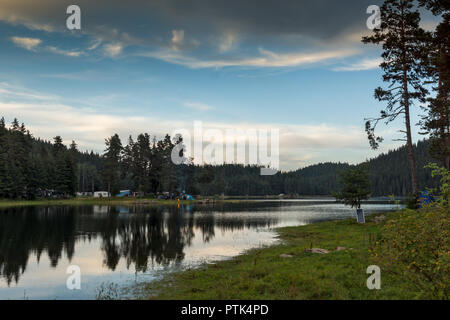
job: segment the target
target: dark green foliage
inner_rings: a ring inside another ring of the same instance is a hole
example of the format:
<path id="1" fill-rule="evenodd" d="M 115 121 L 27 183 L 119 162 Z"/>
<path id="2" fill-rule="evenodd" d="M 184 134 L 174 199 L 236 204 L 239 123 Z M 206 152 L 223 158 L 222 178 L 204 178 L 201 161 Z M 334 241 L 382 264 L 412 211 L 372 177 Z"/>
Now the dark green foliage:
<path id="1" fill-rule="evenodd" d="M 73 141 L 69 149 L 63 145 L 61 137 L 58 136 L 54 138 L 53 151 L 53 157 L 55 161 L 53 181 L 52 185 L 57 194 L 66 197 L 75 195 L 77 189 L 77 152 L 76 145 Z"/>
<path id="2" fill-rule="evenodd" d="M 371 185 L 371 192 L 372 196 L 384 196 L 393 194 L 399 196 L 409 196 L 413 191 L 410 183 L 411 179 L 406 147 L 402 147 L 398 149 L 390 151 L 375 158 L 369 161 L 369 170 Z M 423 141 L 419 141 L 414 146 L 413 150 L 416 161 L 419 190 L 423 190 L 427 187 L 436 187 L 438 184 L 438 180 L 432 178 L 430 169 L 423 168 L 430 162 L 433 162 L 433 158 L 428 153 L 430 142 L 426 140 Z"/>
<path id="3" fill-rule="evenodd" d="M 77 190 L 77 183 L 76 172 L 78 164 L 76 156 L 78 152 L 74 143 L 69 151 L 63 144 L 61 137 L 57 136 L 54 140 L 54 144 L 33 138 L 24 125 L 20 125 L 16 118 L 8 129 L 6 126 L 3 117 L 0 122 L 0 198 L 4 198 L 15 199 L 19 198 L 26 199 L 33 199 L 38 196 L 51 193 L 61 197 L 66 197 L 73 196 Z"/>
<path id="4" fill-rule="evenodd" d="M 111 194 L 115 194 L 119 193 L 120 189 L 119 185 L 120 173 L 120 168 L 121 154 L 123 149 L 121 141 L 118 135 L 116 134 L 111 137 L 105 140 L 106 146 L 105 152 L 103 156 L 104 162 L 104 167 L 102 173 L 103 177 L 103 181 L 105 189 Z"/>
<path id="5" fill-rule="evenodd" d="M 450 171 L 450 102 L 449 98 L 450 92 L 450 1 L 438 0 L 420 0 L 420 4 L 431 10 L 434 15 L 441 15 L 442 19 L 429 42 L 427 47 L 428 59 L 426 64 L 428 77 L 431 79 L 435 96 L 427 98 L 427 104 L 424 108 L 426 115 L 422 117 L 421 126 L 424 134 L 428 134 L 431 140 L 430 149 L 430 154 L 437 159 Z"/>
<path id="6" fill-rule="evenodd" d="M 78 153 L 79 164 L 78 169 L 78 184 L 80 192 L 93 192 L 101 189 L 102 183 L 101 177 L 99 172 L 101 172 L 103 167 L 103 163 L 98 155 L 92 152 L 88 153 L 86 152 L 84 153 Z"/>
<path id="7" fill-rule="evenodd" d="M 162 191 L 173 192 L 177 191 L 177 180 L 175 166 L 171 159 L 171 154 L 174 144 L 171 140 L 170 136 L 166 135 L 163 140 L 158 143 L 156 150 L 155 156 L 160 158 L 160 163 L 162 163 L 161 169 L 160 186 L 158 191 Z"/>
<path id="8" fill-rule="evenodd" d="M 340 172 L 340 176 L 343 186 L 339 192 L 334 194 L 334 196 L 337 200 L 341 201 L 345 204 L 358 209 L 361 207 L 361 202 L 369 198 L 370 192 L 370 185 L 368 168 L 367 164 L 363 164 L 354 168 L 350 168 L 345 171 Z"/>
<path id="9" fill-rule="evenodd" d="M 121 186 L 127 189 L 132 189 L 141 193 L 145 194 L 163 192 L 174 192 L 183 190 L 177 190 L 181 184 L 177 178 L 182 175 L 181 171 L 177 176 L 177 166 L 171 162 L 171 152 L 175 145 L 179 141 L 172 141 L 169 135 L 166 135 L 163 140 L 157 141 L 155 137 L 152 142 L 148 133 L 138 135 L 136 143 L 130 135 L 128 140 L 128 144 L 124 147 L 120 155 L 121 173 Z"/>
<path id="10" fill-rule="evenodd" d="M 418 211 L 405 210 L 397 217 L 388 221 L 382 229 L 381 238 L 372 246 L 371 251 L 376 258 L 375 263 L 380 266 L 385 274 L 398 275 L 404 277 L 406 283 L 410 283 L 419 294 L 416 298 L 423 299 L 443 299 L 448 300 L 450 293 L 449 285 L 450 281 L 450 263 L 449 259 L 450 241 L 449 206 L 433 205 L 435 206 L 426 206 Z"/>
<path id="11" fill-rule="evenodd" d="M 202 191 L 201 194 L 206 195 L 211 194 L 211 193 L 207 191 L 213 191 L 210 189 L 213 189 L 211 185 L 211 184 L 215 179 L 215 171 L 216 171 L 214 167 L 210 165 L 207 165 L 202 167 L 199 171 L 197 175 L 197 181 L 199 184 Z M 223 190 L 225 189 L 223 185 L 223 187 L 215 190 L 220 192 L 212 192 L 217 194 L 221 192 L 220 191 L 220 189 Z"/>

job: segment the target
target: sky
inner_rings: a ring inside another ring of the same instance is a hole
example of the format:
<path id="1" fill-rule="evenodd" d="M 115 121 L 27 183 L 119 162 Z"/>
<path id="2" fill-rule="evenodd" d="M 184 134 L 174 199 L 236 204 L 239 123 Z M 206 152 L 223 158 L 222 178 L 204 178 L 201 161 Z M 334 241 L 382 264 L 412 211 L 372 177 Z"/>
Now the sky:
<path id="1" fill-rule="evenodd" d="M 201 121 L 204 128 L 228 129 L 278 129 L 280 133 L 280 169 L 288 170 L 328 161 L 358 163 L 400 145 L 402 118 L 389 126 L 380 125 L 378 132 L 386 139 L 379 150 L 371 151 L 364 130 L 364 118 L 376 116 L 384 106 L 373 98 L 373 89 L 381 85 L 380 48 L 361 43 L 361 37 L 371 33 L 366 24 L 368 6 L 382 4 L 377 0 L 343 0 L 223 1 L 195 0 L 185 1 L 163 0 L 146 1 L 30 0 L 0 0 L 0 114 L 10 123 L 16 116 L 37 137 L 48 139 L 60 134 L 67 145 L 74 139 L 81 150 L 104 151 L 104 138 L 118 132 L 125 144 L 128 136 L 146 132 L 158 138 L 180 129 L 193 130 L 194 121 Z M 75 3 L 81 8 L 81 30 L 68 30 L 66 8 Z M 422 22 L 424 28 L 431 29 L 436 23 L 430 15 L 424 14 Z M 413 123 L 417 123 L 422 112 L 417 105 L 413 112 Z M 424 138 L 414 129 L 414 140 Z"/>

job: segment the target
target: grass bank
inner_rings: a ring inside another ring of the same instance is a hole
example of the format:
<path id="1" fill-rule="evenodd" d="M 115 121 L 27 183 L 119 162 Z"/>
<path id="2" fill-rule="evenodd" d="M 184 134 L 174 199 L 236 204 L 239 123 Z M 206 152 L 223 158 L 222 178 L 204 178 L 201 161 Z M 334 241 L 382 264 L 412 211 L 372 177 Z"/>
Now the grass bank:
<path id="1" fill-rule="evenodd" d="M 374 259 L 369 250 L 381 233 L 383 225 L 388 221 L 399 216 L 401 213 L 391 213 L 386 215 L 386 219 L 376 222 L 372 215 L 366 224 L 358 224 L 352 219 L 319 223 L 298 227 L 290 227 L 278 229 L 279 236 L 282 242 L 273 246 L 251 250 L 242 255 L 229 260 L 203 266 L 199 268 L 170 274 L 159 281 L 149 283 L 134 290 L 136 297 L 144 299 L 353 299 L 413 299 L 420 296 L 420 291 L 402 277 L 401 272 L 396 275 L 381 271 L 381 290 L 369 290 L 365 284 L 369 276 L 366 272 L 368 266 L 374 263 Z M 312 253 L 307 250 L 311 248 L 320 248 L 330 250 L 327 254 Z M 347 248 L 337 251 L 337 247 Z"/>
<path id="2" fill-rule="evenodd" d="M 0 200 L 0 208 L 8 207 L 27 206 L 40 206 L 63 205 L 145 205 L 154 206 L 168 205 L 172 206 L 178 204 L 178 200 L 160 200 L 152 198 L 73 198 L 71 199 L 48 199 L 26 200 Z M 201 204 L 224 203 L 241 203 L 246 202 L 246 200 L 228 199 L 223 200 L 194 200 L 190 201 L 186 200 L 180 201 L 180 204 L 186 205 L 187 204 Z"/>

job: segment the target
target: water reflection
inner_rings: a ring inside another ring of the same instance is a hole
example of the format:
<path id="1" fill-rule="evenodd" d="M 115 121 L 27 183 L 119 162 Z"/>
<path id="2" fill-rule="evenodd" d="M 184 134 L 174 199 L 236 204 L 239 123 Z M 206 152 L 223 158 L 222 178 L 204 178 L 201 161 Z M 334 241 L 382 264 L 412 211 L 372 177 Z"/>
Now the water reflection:
<path id="1" fill-rule="evenodd" d="M 25 297 L 43 299 L 91 299 L 95 297 L 95 290 L 103 281 L 109 281 L 127 286 L 130 282 L 150 281 L 161 276 L 162 273 L 235 256 L 250 248 L 275 242 L 275 234 L 271 229 L 275 227 L 301 225 L 327 220 L 341 219 L 354 216 L 354 210 L 332 201 L 303 201 L 269 201 L 234 204 L 230 203 L 224 204 L 171 207 L 127 206 L 65 206 L 8 208 L 0 209 L 0 299 L 10 298 L 19 299 Z M 67 278 L 66 269 L 71 264 L 79 265 L 82 271 L 82 290 L 68 291 L 65 284 Z M 396 205 L 378 204 L 364 204 L 365 213 L 396 209 Z"/>
<path id="2" fill-rule="evenodd" d="M 56 267 L 63 253 L 71 260 L 74 253 L 76 226 L 76 221 L 75 208 L 30 208 L 20 208 L 8 209 L 0 211 L 0 273 L 6 280 L 9 285 L 13 281 L 18 282 L 21 274 L 25 272 L 30 254 L 35 254 L 38 261 L 44 252 L 48 255 L 52 267 Z"/>
<path id="3" fill-rule="evenodd" d="M 111 271 L 115 271 L 121 259 L 125 259 L 127 270 L 133 265 L 136 272 L 146 272 L 149 265 L 162 265 L 177 264 L 184 260 L 184 248 L 191 245 L 196 232 L 200 234 L 203 242 L 208 243 L 214 238 L 217 231 L 230 231 L 255 228 L 266 228 L 277 223 L 277 217 L 259 219 L 250 217 L 241 219 L 226 216 L 227 206 L 204 208 L 196 216 L 194 206 L 180 207 L 155 207 L 134 206 L 130 207 L 116 206 L 58 206 L 54 207 L 35 207 L 0 209 L 0 273 L 9 286 L 13 281 L 18 283 L 21 275 L 25 272 L 30 255 L 35 255 L 38 263 L 42 254 L 47 254 L 52 267 L 56 268 L 60 259 L 66 257 L 70 263 L 75 253 L 75 245 L 80 242 L 90 242 L 99 239 L 103 263 Z"/>

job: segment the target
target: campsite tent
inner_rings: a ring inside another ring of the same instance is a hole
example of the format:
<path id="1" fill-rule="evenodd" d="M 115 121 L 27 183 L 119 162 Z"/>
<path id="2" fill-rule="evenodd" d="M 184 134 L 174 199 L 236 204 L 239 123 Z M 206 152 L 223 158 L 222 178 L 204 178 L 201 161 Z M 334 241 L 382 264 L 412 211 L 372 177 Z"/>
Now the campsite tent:
<path id="1" fill-rule="evenodd" d="M 419 201 L 420 202 L 419 207 L 421 207 L 425 204 L 428 204 L 434 201 L 434 198 L 432 194 L 425 190 L 423 191 L 421 191 Z"/>
<path id="2" fill-rule="evenodd" d="M 116 197 L 127 197 L 132 196 L 132 194 L 131 190 L 121 190 L 119 194 L 116 195 Z"/>

